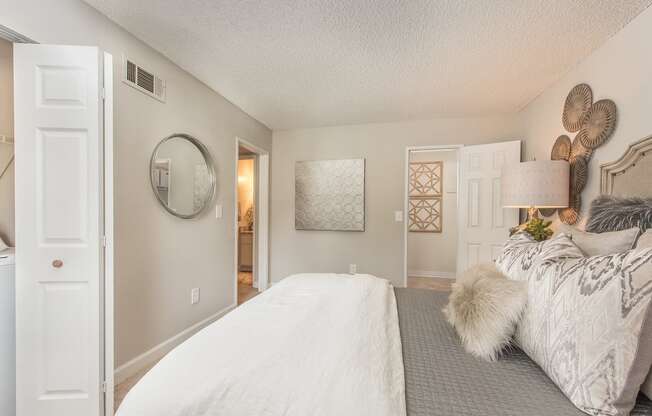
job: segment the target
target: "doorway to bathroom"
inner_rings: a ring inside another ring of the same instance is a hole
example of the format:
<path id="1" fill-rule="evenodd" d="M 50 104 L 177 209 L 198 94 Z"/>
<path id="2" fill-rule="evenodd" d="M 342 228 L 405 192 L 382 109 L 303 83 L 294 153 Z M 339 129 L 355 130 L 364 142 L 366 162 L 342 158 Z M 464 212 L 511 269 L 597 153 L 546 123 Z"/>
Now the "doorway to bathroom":
<path id="1" fill-rule="evenodd" d="M 236 236 L 235 259 L 236 281 L 236 297 L 238 306 L 267 288 L 268 275 L 267 258 L 268 196 L 269 154 L 244 140 L 237 138 L 236 143 L 237 153 L 236 157 L 235 232 Z"/>
<path id="2" fill-rule="evenodd" d="M 238 185 L 237 200 L 238 244 L 237 248 L 238 294 L 238 304 L 242 303 L 254 296 L 257 292 L 257 282 L 254 281 L 253 273 L 255 219 L 255 186 L 256 164 L 256 154 L 252 152 L 243 146 L 239 146 L 238 171 L 237 181 Z"/>

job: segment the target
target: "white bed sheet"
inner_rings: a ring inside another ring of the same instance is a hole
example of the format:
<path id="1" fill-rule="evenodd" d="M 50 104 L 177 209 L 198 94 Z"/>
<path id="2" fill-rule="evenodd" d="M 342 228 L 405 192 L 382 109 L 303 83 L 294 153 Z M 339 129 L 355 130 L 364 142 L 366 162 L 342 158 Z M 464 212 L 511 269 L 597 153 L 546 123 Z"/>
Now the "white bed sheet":
<path id="1" fill-rule="evenodd" d="M 118 412 L 118 416 L 196 416 L 203 415 L 238 416 L 406 416 L 404 373 L 396 301 L 392 287 L 386 280 L 367 275 L 302 274 L 288 277 L 201 331 L 169 353 L 129 392 Z"/>

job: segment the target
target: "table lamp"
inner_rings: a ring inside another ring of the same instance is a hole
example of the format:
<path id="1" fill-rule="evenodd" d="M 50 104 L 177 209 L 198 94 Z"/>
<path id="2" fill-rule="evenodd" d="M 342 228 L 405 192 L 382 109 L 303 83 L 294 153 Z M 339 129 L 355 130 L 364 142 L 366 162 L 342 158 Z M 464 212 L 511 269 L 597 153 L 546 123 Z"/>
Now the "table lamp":
<path id="1" fill-rule="evenodd" d="M 551 160 L 547 161 L 531 161 L 503 166 L 501 178 L 501 189 L 503 208 L 528 208 L 528 221 L 517 228 L 521 229 L 526 228 L 528 223 L 534 219 L 538 219 L 538 208 L 563 208 L 568 206 L 569 200 L 569 178 L 570 166 L 567 161 Z"/>

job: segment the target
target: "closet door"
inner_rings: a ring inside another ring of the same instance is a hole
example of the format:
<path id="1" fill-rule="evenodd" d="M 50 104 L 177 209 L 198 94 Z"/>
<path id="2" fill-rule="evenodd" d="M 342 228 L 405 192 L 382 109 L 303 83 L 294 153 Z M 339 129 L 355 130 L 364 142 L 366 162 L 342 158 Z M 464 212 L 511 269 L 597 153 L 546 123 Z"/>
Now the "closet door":
<path id="1" fill-rule="evenodd" d="M 101 378 L 102 254 L 102 113 L 100 51 L 93 47 L 16 44 L 14 51 L 15 93 L 16 206 L 16 262 L 17 416 L 63 415 L 68 416 L 89 416 L 102 414 Z"/>
<path id="2" fill-rule="evenodd" d="M 490 262 L 496 259 L 498 254 L 509 237 L 509 229 L 518 224 L 518 209 L 508 208 L 503 208 L 501 197 L 501 173 L 503 165 L 516 163 L 520 162 L 521 145 L 520 141 L 510 141 L 483 145 L 465 146 L 460 151 L 459 185 L 460 189 L 459 209 L 458 266 L 456 270 L 460 273 L 477 264 Z"/>

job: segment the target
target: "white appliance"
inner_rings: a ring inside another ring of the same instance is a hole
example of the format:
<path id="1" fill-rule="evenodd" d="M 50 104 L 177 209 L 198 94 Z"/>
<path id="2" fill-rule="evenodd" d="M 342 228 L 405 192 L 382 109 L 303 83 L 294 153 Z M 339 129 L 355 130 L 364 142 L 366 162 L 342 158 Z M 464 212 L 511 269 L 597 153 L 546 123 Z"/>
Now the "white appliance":
<path id="1" fill-rule="evenodd" d="M 13 248 L 9 248 L 0 252 L 0 415 L 15 415 L 15 257 Z"/>

